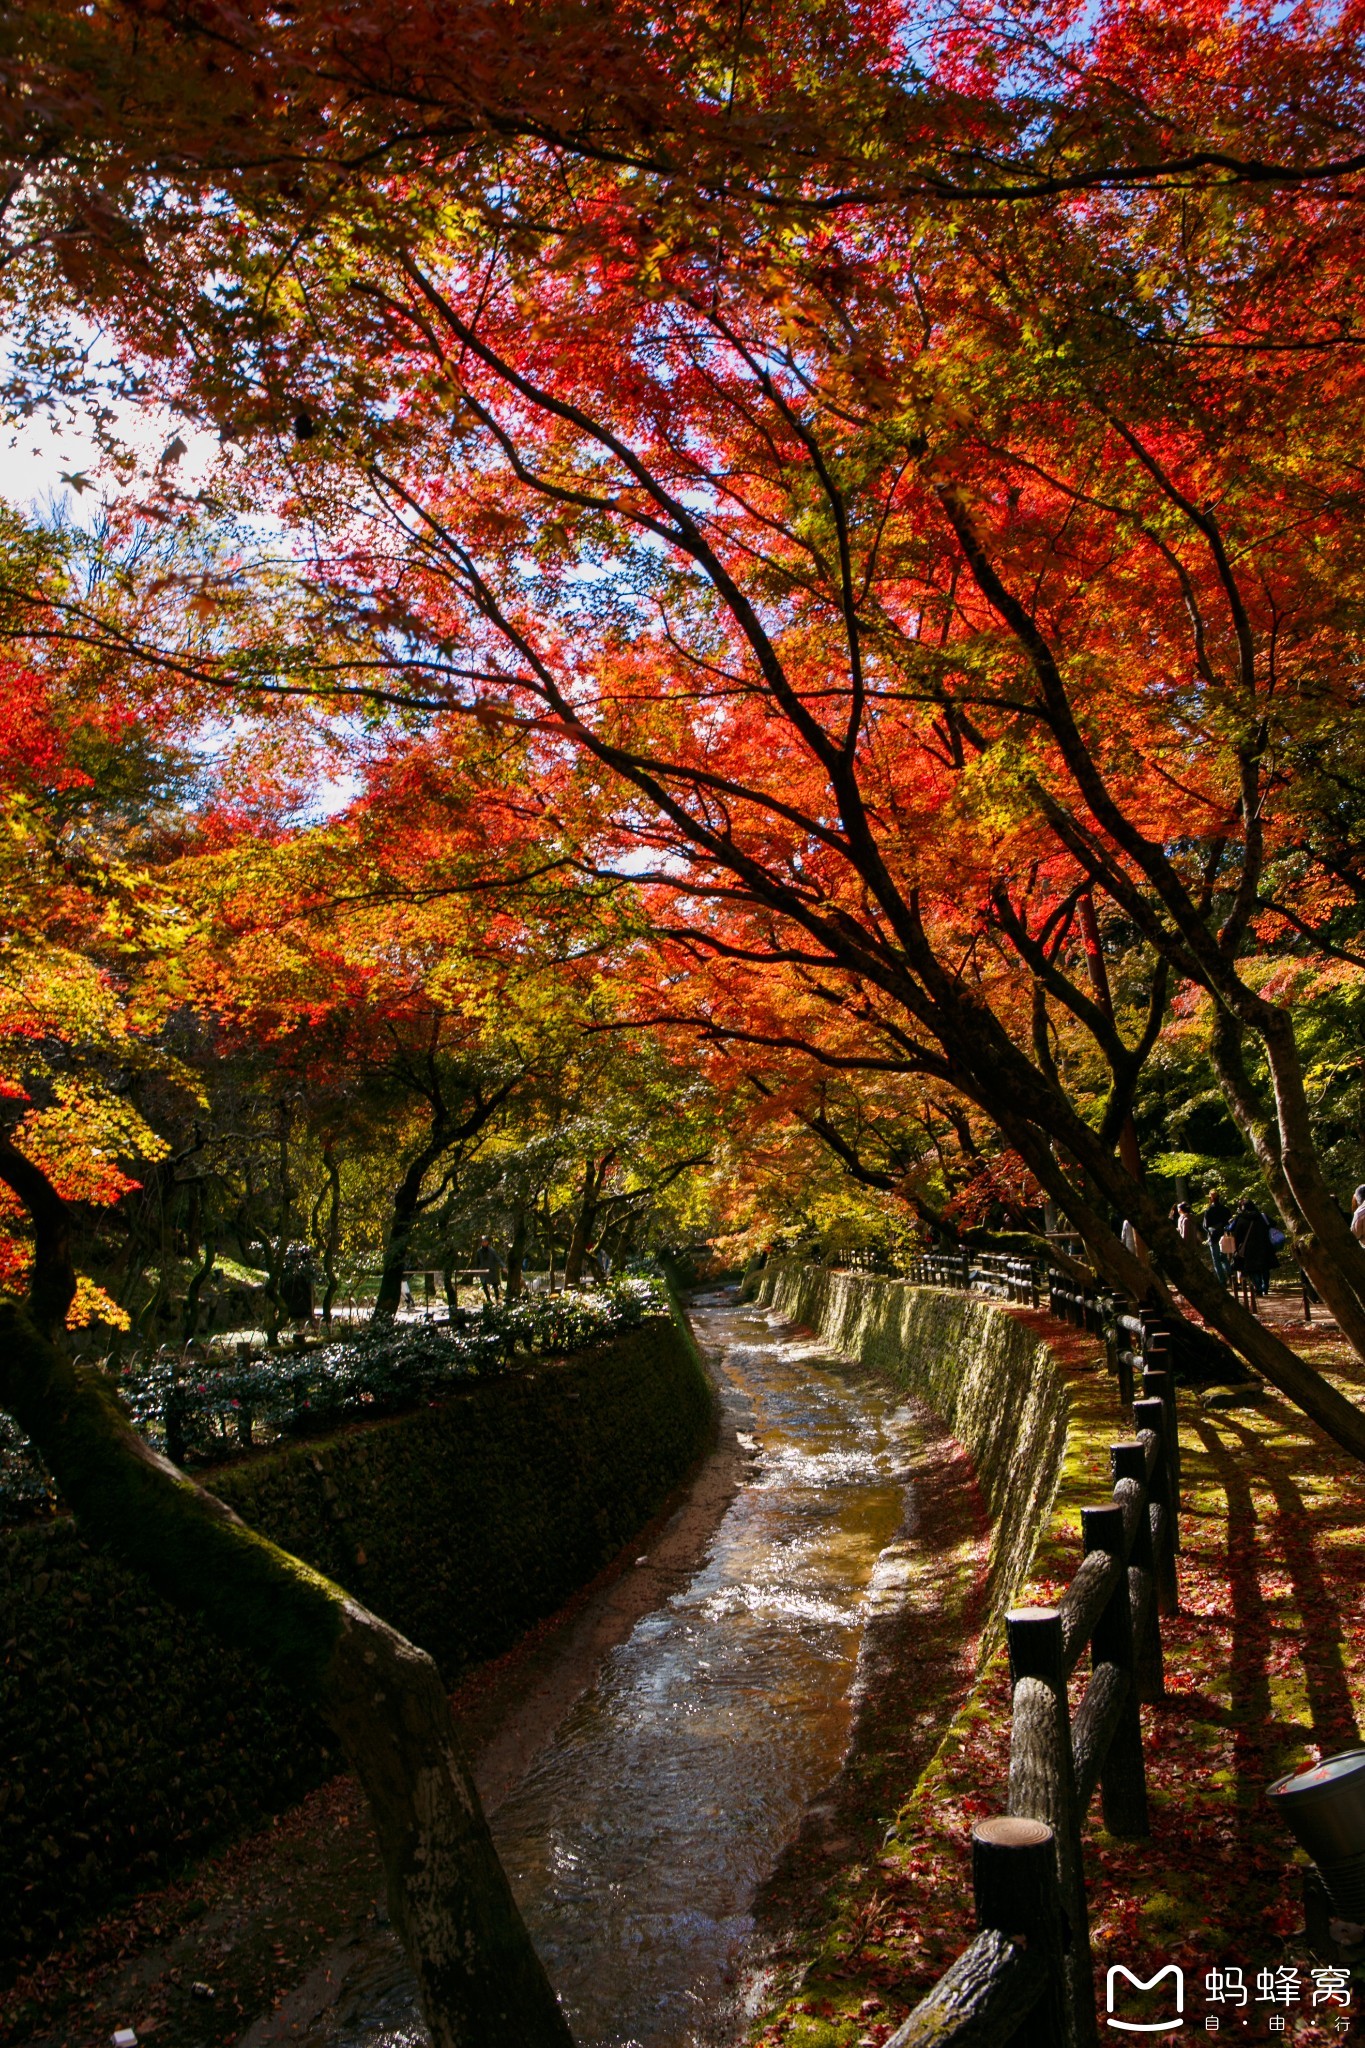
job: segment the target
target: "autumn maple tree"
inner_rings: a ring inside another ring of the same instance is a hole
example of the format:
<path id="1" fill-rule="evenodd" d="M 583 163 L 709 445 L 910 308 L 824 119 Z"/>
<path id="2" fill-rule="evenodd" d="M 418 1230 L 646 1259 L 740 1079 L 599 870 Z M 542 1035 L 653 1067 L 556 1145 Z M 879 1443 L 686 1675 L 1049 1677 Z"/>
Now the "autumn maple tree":
<path id="1" fill-rule="evenodd" d="M 519 825 L 487 844 L 487 871 L 525 881 L 538 842 L 616 909 L 634 1024 L 692 1036 L 838 1150 L 887 1096 L 948 1104 L 1069 1217 L 1097 1268 L 1141 1297 L 1171 1292 L 1359 1457 L 1365 1416 L 1227 1292 L 1175 1232 L 1140 1157 L 1136 1114 L 1148 1060 L 1170 1017 L 1197 1014 L 1216 1082 L 1311 1279 L 1365 1357 L 1365 1259 L 1328 1185 L 1294 1003 L 1304 975 L 1358 972 L 1358 787 L 1324 745 L 1358 711 L 1361 79 L 1359 10 L 1117 2 L 1087 15 L 1059 7 L 727 10 L 356 9 L 20 5 L 6 24 L 7 282 L 26 324 L 10 382 L 29 407 L 114 386 L 218 433 L 227 452 L 206 481 L 188 476 L 178 434 L 145 468 L 140 502 L 156 520 L 267 514 L 282 535 L 253 611 L 251 562 L 207 561 L 179 573 L 199 637 L 175 643 L 98 590 L 60 608 L 65 636 L 167 673 L 227 714 L 304 704 L 362 758 L 375 737 L 417 772 L 396 815 L 468 818 L 453 777 L 476 732 Z M 1129 1220 L 1157 1265 L 1123 1247 Z"/>
<path id="2" fill-rule="evenodd" d="M 926 190 L 909 206 L 871 190 L 833 206 L 651 174 L 555 136 L 486 147 L 463 126 L 458 150 L 383 149 L 325 205 L 311 179 L 184 156 L 149 208 L 127 166 L 101 188 L 124 228 L 79 233 L 90 281 L 70 280 L 73 303 L 98 304 L 175 399 L 244 443 L 240 486 L 328 539 L 311 577 L 388 636 L 389 694 L 417 716 L 500 720 L 543 756 L 567 740 L 589 761 L 576 823 L 589 864 L 650 861 L 663 941 L 727 966 L 669 1012 L 743 1034 L 744 963 L 796 970 L 823 1004 L 861 1017 L 864 1045 L 976 1103 L 1076 1226 L 1105 1270 L 1141 1293 L 1154 1283 L 1116 1237 L 1126 1216 L 1208 1321 L 1347 1442 L 1362 1444 L 1356 1411 L 1226 1295 L 1178 1242 L 1122 1140 L 1150 1026 L 1125 1040 L 1096 986 L 1087 907 L 1102 898 L 1148 948 L 1154 1022 L 1175 983 L 1207 994 L 1220 1079 L 1309 1273 L 1355 1343 L 1365 1343 L 1365 1262 L 1322 1176 L 1290 1012 L 1261 992 L 1266 862 L 1276 855 L 1275 808 L 1301 720 L 1351 696 L 1342 601 L 1350 590 L 1354 353 L 1341 343 L 1355 250 L 1349 160 L 1325 178 L 1131 176 L 1002 207 Z M 1247 63 L 1312 65 L 1326 22 L 1174 30 L 1184 67 L 1146 9 L 1120 9 L 1095 24 L 1074 114 L 1104 74 L 1227 121 Z M 991 100 L 984 51 L 1019 35 L 1018 79 L 1044 63 L 1049 22 L 954 21 L 902 95 L 941 119 L 1023 120 L 1011 68 Z M 1109 1066 L 1111 1106 L 1094 1126 L 1039 1051 L 1060 1012 Z M 1305 110 L 1296 150 L 1349 108 L 1350 66 Z M 1237 164 L 1265 163 L 1270 133 L 1252 99 Z M 266 39 L 225 66 L 251 80 L 280 54 Z M 178 268 L 153 298 L 146 266 L 175 239 Z M 792 90 L 770 64 L 744 105 Z M 35 249 L 54 200 L 35 178 Z M 386 111 L 363 94 L 346 103 L 362 124 Z M 52 226 L 46 244 L 70 270 L 72 244 Z M 185 214 L 220 179 L 223 208 Z M 833 91 L 853 41 L 830 56 Z"/>
<path id="3" fill-rule="evenodd" d="M 159 896 L 139 842 L 138 818 L 165 778 L 158 705 L 110 694 L 104 671 L 65 643 L 42 644 L 41 618 L 26 604 L 21 620 L 8 610 L 4 623 L 23 630 L 22 650 L 11 640 L 0 660 L 0 874 L 6 912 L 0 956 L 0 1094 L 8 1112 L 1 1141 L 16 1172 L 24 1161 L 48 1176 L 63 1201 L 97 1212 L 117 1202 L 137 1185 L 128 1168 L 157 1159 L 166 1146 L 129 1096 L 127 1077 L 165 1066 L 153 1009 L 138 1015 L 123 968 L 129 956 L 155 954 L 165 942 L 167 902 Z M 68 584 L 73 568 L 61 536 L 35 533 L 10 516 L 0 527 L 0 547 L 7 575 L 49 591 Z M 7 1287 L 23 1285 L 31 1257 L 24 1198 L 8 1184 L 0 1192 L 0 1272 Z M 87 1273 L 67 1310 L 72 1323 L 120 1316 L 115 1304 Z"/>

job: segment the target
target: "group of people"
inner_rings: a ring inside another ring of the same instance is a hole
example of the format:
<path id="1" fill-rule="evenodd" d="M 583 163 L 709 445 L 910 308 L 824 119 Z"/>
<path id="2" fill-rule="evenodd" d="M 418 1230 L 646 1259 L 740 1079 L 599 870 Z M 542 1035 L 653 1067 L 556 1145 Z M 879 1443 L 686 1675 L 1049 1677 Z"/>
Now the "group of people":
<path id="1" fill-rule="evenodd" d="M 1269 1294 L 1270 1276 L 1285 1235 L 1247 1195 L 1230 1209 L 1220 1187 L 1207 1190 L 1205 1211 L 1197 1218 L 1189 1201 L 1178 1201 L 1173 1214 L 1181 1237 L 1189 1243 L 1203 1236 L 1216 1277 L 1226 1285 L 1238 1274 L 1244 1275 L 1259 1298 Z"/>

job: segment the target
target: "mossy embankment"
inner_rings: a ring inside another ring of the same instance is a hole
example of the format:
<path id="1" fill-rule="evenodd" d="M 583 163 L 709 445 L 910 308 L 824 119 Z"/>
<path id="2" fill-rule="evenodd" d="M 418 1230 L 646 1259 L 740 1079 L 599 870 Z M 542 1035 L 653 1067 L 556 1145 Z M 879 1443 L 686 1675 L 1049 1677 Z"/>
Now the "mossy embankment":
<path id="1" fill-rule="evenodd" d="M 1198 2021 L 1197 1991 L 1213 1964 L 1298 1971 L 1306 1986 L 1314 1963 L 1302 1932 L 1299 1860 L 1266 1807 L 1263 1787 L 1283 1769 L 1354 1741 L 1365 1709 L 1364 1471 L 1275 1392 L 1249 1388 L 1225 1409 L 1182 1395 L 1181 1612 L 1164 1623 L 1168 1698 L 1142 1710 L 1152 1833 L 1147 1842 L 1117 1843 L 1090 1814 L 1085 1835 L 1092 1942 L 1099 1980 L 1112 1962 L 1148 1973 L 1171 1960 L 1183 1965 Z M 750 2034 L 768 2048 L 843 2048 L 883 2042 L 971 1937 L 970 1832 L 976 1817 L 1005 1808 L 1011 1695 L 1006 1655 L 993 1623 L 1009 1604 L 1058 1599 L 1080 1559 L 1079 1511 L 1108 1495 L 1110 1443 L 1131 1431 L 1091 1338 L 1034 1313 L 874 1279 L 780 1267 L 762 1282 L 765 1298 L 950 1411 L 980 1460 L 983 1494 L 999 1505 L 976 1678 L 927 1762 L 904 1773 L 883 1839 L 846 1858 L 805 1929 L 799 1969 L 786 1973 Z M 1332 1331 L 1301 1332 L 1286 1318 L 1283 1330 L 1357 1402 L 1365 1397 L 1365 1375 Z M 1334 2019 L 1308 2010 L 1292 2022 L 1305 2044 L 1335 2040 Z"/>
<path id="2" fill-rule="evenodd" d="M 591 1353 L 458 1389 L 439 1406 L 258 1455 L 215 1472 L 207 1483 L 252 1526 L 341 1583 L 429 1651 L 452 1686 L 477 1661 L 498 1655 L 600 1571 L 658 1510 L 711 1440 L 714 1398 L 693 1349 L 672 1318 L 660 1316 Z M 328 1739 L 285 1689 L 166 1604 L 137 1576 L 85 1547 L 69 1518 L 0 1537 L 0 1971 L 45 1952 L 80 1920 L 161 1881 L 191 1858 L 297 1799 L 334 1767 Z"/>

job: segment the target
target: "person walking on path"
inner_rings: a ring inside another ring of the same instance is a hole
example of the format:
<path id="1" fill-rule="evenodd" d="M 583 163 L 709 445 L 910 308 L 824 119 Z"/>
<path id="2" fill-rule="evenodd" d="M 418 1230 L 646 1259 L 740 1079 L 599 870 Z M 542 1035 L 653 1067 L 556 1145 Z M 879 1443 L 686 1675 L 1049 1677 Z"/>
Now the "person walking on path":
<path id="1" fill-rule="evenodd" d="M 1183 1200 L 1176 1204 L 1174 1218 L 1178 1233 L 1183 1242 L 1192 1244 L 1198 1233 L 1196 1221 L 1190 1203 Z"/>
<path id="2" fill-rule="evenodd" d="M 1352 1203 L 1351 1230 L 1358 1239 L 1365 1240 L 1365 1183 L 1356 1187 L 1353 1194 Z"/>
<path id="3" fill-rule="evenodd" d="M 486 1235 L 481 1241 L 474 1262 L 474 1270 L 478 1273 L 485 1301 L 497 1302 L 500 1298 L 503 1263 L 499 1254 Z"/>
<path id="4" fill-rule="evenodd" d="M 1225 1202 L 1220 1188 L 1214 1187 L 1207 1191 L 1207 1206 L 1202 1219 L 1202 1228 L 1207 1241 L 1214 1272 L 1219 1281 L 1227 1283 L 1231 1269 L 1230 1259 L 1222 1249 L 1220 1239 L 1230 1230 L 1232 1215 Z"/>
<path id="5" fill-rule="evenodd" d="M 1230 1229 L 1236 1244 L 1236 1260 L 1238 1269 L 1248 1277 L 1257 1296 L 1263 1297 L 1268 1294 L 1273 1251 L 1268 1220 L 1248 1196 L 1239 1203 Z"/>

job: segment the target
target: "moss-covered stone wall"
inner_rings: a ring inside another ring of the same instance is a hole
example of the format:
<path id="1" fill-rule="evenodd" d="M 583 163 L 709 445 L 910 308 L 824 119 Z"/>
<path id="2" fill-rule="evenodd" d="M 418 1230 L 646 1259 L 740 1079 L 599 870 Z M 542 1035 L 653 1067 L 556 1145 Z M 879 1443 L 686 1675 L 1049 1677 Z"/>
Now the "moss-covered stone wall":
<path id="1" fill-rule="evenodd" d="M 772 1261 L 748 1282 L 755 1299 L 815 1331 L 837 1349 L 862 1360 L 921 1398 L 943 1419 L 971 1456 L 991 1518 L 992 1530 L 985 1634 L 992 1639 L 1030 1572 L 1039 1535 L 1046 1529 L 1067 1453 L 1070 1406 L 1067 1384 L 1050 1349 L 1017 1318 L 977 1297 L 861 1274 L 835 1272 L 793 1261 Z"/>
<path id="2" fill-rule="evenodd" d="M 865 1275 L 833 1273 L 787 1261 L 772 1263 L 748 1279 L 755 1298 L 818 1331 L 826 1342 L 873 1365 L 937 1411 L 972 1459 L 989 1518 L 989 1565 L 981 1638 L 968 1646 L 959 1674 L 907 1661 L 883 1688 L 889 1695 L 909 1675 L 921 1717 L 910 1738 L 876 1753 L 882 1730 L 870 1728 L 873 1754 L 859 1765 L 879 1793 L 873 1828 L 841 1845 L 841 1866 L 825 1878 L 798 1923 L 774 1920 L 772 1967 L 756 1993 L 751 2037 L 833 2048 L 901 2018 L 971 1938 L 971 1825 L 979 1812 L 1004 1810 L 1007 1793 L 1011 1688 L 1002 1620 L 1009 1606 L 1056 1602 L 1081 1558 L 1080 1511 L 1109 1495 L 1109 1444 L 1130 1430 L 1097 1339 L 1053 1324 L 1041 1312 L 1003 1309 L 977 1297 Z"/>
<path id="3" fill-rule="evenodd" d="M 211 1488 L 250 1523 L 340 1582 L 433 1654 L 451 1683 L 472 1663 L 501 1652 L 597 1573 L 657 1511 L 710 1440 L 714 1400 L 693 1348 L 675 1322 L 661 1316 L 600 1350 L 508 1378 L 472 1383 L 437 1407 L 244 1460 L 211 1475 Z M 74 1525 L 64 1520 L 0 1537 L 0 1970 L 48 1950 L 81 1918 L 162 1880 L 189 1858 L 295 1800 L 333 1766 L 326 1738 L 277 1683 L 160 1600 L 143 1580 L 83 1546 Z"/>

